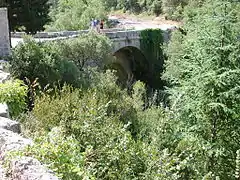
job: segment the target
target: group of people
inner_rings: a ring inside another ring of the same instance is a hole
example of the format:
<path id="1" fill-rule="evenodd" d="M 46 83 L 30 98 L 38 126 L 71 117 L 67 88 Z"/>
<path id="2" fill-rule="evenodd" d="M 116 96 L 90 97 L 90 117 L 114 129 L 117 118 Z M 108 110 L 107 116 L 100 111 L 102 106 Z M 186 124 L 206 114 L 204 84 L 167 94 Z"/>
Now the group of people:
<path id="1" fill-rule="evenodd" d="M 101 32 L 102 28 L 103 30 L 104 25 L 104 21 L 102 20 L 93 19 L 92 18 L 90 27 L 93 31 L 94 30 L 98 32 Z"/>

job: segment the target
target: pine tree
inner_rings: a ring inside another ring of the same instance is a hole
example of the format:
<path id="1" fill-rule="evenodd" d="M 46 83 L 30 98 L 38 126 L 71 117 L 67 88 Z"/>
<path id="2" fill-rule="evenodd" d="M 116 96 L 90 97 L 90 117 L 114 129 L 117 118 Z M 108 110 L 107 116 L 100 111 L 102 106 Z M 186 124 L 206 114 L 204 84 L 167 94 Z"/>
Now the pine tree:
<path id="1" fill-rule="evenodd" d="M 239 32 L 238 28 L 240 24 L 238 11 L 240 7 L 239 3 L 236 3 L 229 0 L 217 0 L 209 1 L 196 12 L 196 16 L 191 18 L 191 22 L 188 22 L 184 27 L 187 31 L 187 35 L 175 35 L 180 42 L 172 42 L 169 51 L 169 58 L 167 62 L 165 76 L 169 81 L 173 82 L 174 87 L 169 90 L 171 94 L 171 98 L 174 104 L 175 114 L 175 119 L 183 126 L 180 131 L 181 139 L 177 148 L 188 155 L 185 156 L 194 158 L 190 165 L 195 175 L 193 179 L 199 179 L 208 174 L 215 178 L 220 177 L 220 179 L 234 179 L 235 159 L 235 152 L 239 149 L 240 129 L 240 55 L 240 41 L 238 40 Z M 194 142 L 189 141 L 194 138 Z"/>

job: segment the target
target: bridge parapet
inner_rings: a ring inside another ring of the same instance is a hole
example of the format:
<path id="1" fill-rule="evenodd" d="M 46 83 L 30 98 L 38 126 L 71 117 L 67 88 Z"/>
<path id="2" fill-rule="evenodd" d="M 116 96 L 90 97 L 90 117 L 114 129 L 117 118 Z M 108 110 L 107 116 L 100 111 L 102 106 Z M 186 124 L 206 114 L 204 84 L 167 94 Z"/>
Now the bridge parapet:
<path id="1" fill-rule="evenodd" d="M 139 39 L 140 37 L 140 32 L 142 31 L 138 30 L 132 30 L 128 31 L 124 31 L 110 32 L 106 32 L 105 35 L 111 39 L 120 39 L 124 38 L 135 39 Z"/>
<path id="2" fill-rule="evenodd" d="M 39 32 L 36 34 L 32 36 L 35 38 L 53 38 L 64 37 L 79 36 L 79 35 L 88 33 L 91 30 L 81 30 L 79 31 L 66 31 L 50 32 Z M 104 29 L 103 28 L 102 33 L 111 33 L 111 32 L 115 33 L 121 31 L 126 32 L 124 31 L 128 31 L 128 29 L 121 29 L 117 28 L 114 28 L 110 29 Z M 22 37 L 27 34 L 24 32 L 11 32 L 11 37 L 14 38 L 22 38 Z"/>

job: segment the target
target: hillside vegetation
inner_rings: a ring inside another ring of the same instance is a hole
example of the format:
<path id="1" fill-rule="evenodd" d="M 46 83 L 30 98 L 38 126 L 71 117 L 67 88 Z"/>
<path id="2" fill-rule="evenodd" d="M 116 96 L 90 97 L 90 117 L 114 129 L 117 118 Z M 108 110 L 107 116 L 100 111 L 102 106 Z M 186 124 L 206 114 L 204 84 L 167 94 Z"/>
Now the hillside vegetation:
<path id="1" fill-rule="evenodd" d="M 64 180 L 95 179 L 109 179 L 131 180 L 136 179 L 157 180 L 236 180 L 240 178 L 240 80 L 240 46 L 239 31 L 240 23 L 239 2 L 228 0 L 206 0 L 205 2 L 195 1 L 184 1 L 176 6 L 177 9 L 184 6 L 181 10 L 184 32 L 177 30 L 173 32 L 170 42 L 164 50 L 164 71 L 159 78 L 164 79 L 167 85 L 163 90 L 168 96 L 164 103 L 157 94 L 148 95 L 147 90 L 147 85 L 140 81 L 136 82 L 130 92 L 118 86 L 115 72 L 107 69 L 104 65 L 111 57 L 111 42 L 105 36 L 92 32 L 75 39 L 60 41 L 40 43 L 28 38 L 14 49 L 9 60 L 11 74 L 24 82 L 25 86 L 19 81 L 12 81 L 7 84 L 7 88 L 11 87 L 17 90 L 11 93 L 11 101 L 6 101 L 12 108 L 11 116 L 21 122 L 24 135 L 34 139 L 35 145 L 13 154 L 17 155 L 34 156 L 55 172 L 58 176 Z M 71 27 L 82 27 L 77 23 L 85 22 L 85 17 L 103 15 L 101 9 L 124 9 L 141 12 L 159 2 L 135 1 L 136 7 L 132 5 L 127 6 L 131 1 L 92 1 L 59 0 L 55 3 L 51 16 L 57 19 L 52 24 L 57 26 L 63 22 L 72 23 Z M 9 94 L 1 90 L 0 98 L 4 100 Z M 161 8 L 168 1 L 162 1 Z M 74 14 L 81 20 L 77 21 Z"/>
<path id="2" fill-rule="evenodd" d="M 190 13 L 193 8 L 201 7 L 205 0 L 43 0 L 2 0 L 0 3 L 0 7 L 8 7 L 10 27 L 11 31 L 24 31 L 30 34 L 32 34 L 45 29 L 48 31 L 63 30 L 77 30 L 89 28 L 91 19 L 102 19 L 107 20 L 107 16 L 110 12 L 119 11 L 126 12 L 132 14 L 143 14 L 148 15 L 163 16 L 167 19 L 181 21 L 185 15 L 184 9 L 188 8 Z"/>

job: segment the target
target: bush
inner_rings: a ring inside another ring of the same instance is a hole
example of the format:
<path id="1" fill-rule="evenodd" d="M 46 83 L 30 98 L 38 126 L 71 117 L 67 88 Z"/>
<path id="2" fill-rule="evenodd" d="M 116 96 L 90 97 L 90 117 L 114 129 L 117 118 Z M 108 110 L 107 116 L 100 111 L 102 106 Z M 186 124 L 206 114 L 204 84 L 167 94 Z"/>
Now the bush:
<path id="1" fill-rule="evenodd" d="M 27 135 L 38 137 L 35 146 L 26 150 L 25 153 L 34 156 L 51 167 L 58 175 L 64 179 L 72 178 L 73 179 L 92 178 L 101 179 L 154 179 L 158 178 L 167 179 L 175 179 L 187 176 L 183 173 L 189 168 L 187 164 L 193 159 L 183 156 L 178 157 L 179 153 L 173 153 L 177 145 L 175 138 L 178 136 L 178 131 L 171 128 L 175 122 L 169 118 L 171 113 L 165 113 L 163 108 L 157 107 L 142 111 L 143 102 L 142 98 L 145 92 L 144 85 L 138 82 L 134 89 L 133 99 L 127 95 L 127 92 L 120 89 L 115 83 L 116 79 L 111 72 L 101 73 L 94 71 L 88 71 L 89 83 L 86 89 L 74 89 L 65 85 L 61 90 L 57 90 L 53 95 L 44 94 L 36 99 L 36 104 L 32 112 L 27 114 L 22 119 L 23 127 L 23 132 Z M 168 148 L 173 151 L 171 153 L 165 148 Z M 58 127 L 56 133 L 54 127 Z"/>
<path id="2" fill-rule="evenodd" d="M 80 72 L 72 62 L 62 58 L 59 54 L 59 47 L 57 42 L 53 42 L 39 43 L 29 37 L 26 37 L 23 43 L 17 46 L 13 49 L 11 58 L 10 59 L 10 70 L 12 74 L 22 80 L 26 77 L 28 79 L 32 82 L 37 78 L 41 86 L 46 86 L 48 83 L 52 86 L 59 83 L 61 84 L 66 83 L 74 85 L 78 85 L 79 76 Z"/>
<path id="3" fill-rule="evenodd" d="M 105 112 L 109 117 L 113 114 L 121 119 L 124 123 L 132 122 L 130 127 L 134 126 L 134 120 L 135 112 L 132 106 L 131 101 L 126 92 L 121 90 L 115 83 L 116 79 L 111 72 L 104 73 L 100 73 L 96 71 L 89 71 L 86 77 L 84 77 L 88 80 L 84 89 L 74 89 L 70 87 L 65 86 L 60 90 L 55 89 L 55 92 L 50 92 L 50 94 L 44 94 L 36 99 L 35 106 L 33 110 L 33 117 L 30 112 L 29 116 L 30 120 L 22 118 L 25 124 L 26 122 L 27 129 L 31 130 L 33 128 L 33 132 L 40 131 L 43 129 L 47 131 L 56 126 L 59 126 L 59 124 L 65 124 L 65 126 L 79 120 L 87 111 L 86 106 L 92 107 L 93 109 L 97 109 L 102 106 L 108 105 Z M 90 119 L 94 117 L 89 116 Z M 76 114 L 73 117 L 72 114 Z"/>
<path id="4" fill-rule="evenodd" d="M 132 179 L 143 173 L 145 168 L 141 153 L 143 153 L 139 144 L 134 142 L 130 132 L 132 122 L 129 123 L 132 112 L 132 107 L 129 100 L 126 96 L 126 92 L 120 90 L 112 80 L 116 79 L 109 73 L 98 75 L 100 81 L 93 82 L 94 86 L 90 86 L 88 90 L 84 91 L 70 88 L 65 86 L 61 91 L 57 91 L 54 96 L 44 95 L 37 100 L 33 112 L 26 115 L 22 118 L 25 134 L 28 129 L 27 135 L 37 132 L 36 136 L 43 135 L 57 126 L 63 130 L 63 135 L 67 140 L 49 141 L 50 134 L 47 138 L 41 138 L 39 145 L 27 151 L 33 153 L 38 158 L 44 162 L 51 165 L 52 168 L 66 179 L 68 174 L 72 172 L 73 179 L 80 179 L 84 176 L 90 177 L 94 177 L 98 179 Z M 72 143 L 72 139 L 68 139 L 69 136 L 74 137 L 79 145 L 79 149 L 75 151 L 78 154 L 70 154 L 70 150 L 64 148 L 70 146 L 76 147 Z M 43 143 L 49 148 L 39 148 Z M 63 146 L 63 153 L 61 152 L 61 146 Z M 60 139 L 60 133 L 57 133 Z"/>
<path id="5" fill-rule="evenodd" d="M 77 38 L 66 40 L 63 42 L 59 44 L 59 55 L 61 55 L 62 59 L 67 59 L 74 62 L 77 66 L 80 71 L 83 71 L 83 68 L 85 68 L 89 66 L 92 67 L 103 67 L 106 62 L 109 58 L 113 57 L 111 55 L 111 42 L 106 36 L 100 35 L 94 32 L 90 32 L 90 33 L 81 35 Z"/>
<path id="6" fill-rule="evenodd" d="M 13 75 L 23 80 L 26 76 L 32 83 L 37 77 L 40 85 L 45 87 L 48 83 L 52 87 L 60 84 L 61 86 L 65 83 L 71 85 L 75 87 L 79 87 L 83 85 L 84 81 L 84 77 L 86 73 L 84 71 L 85 68 L 94 66 L 102 69 L 106 61 L 108 61 L 111 56 L 111 45 L 110 41 L 107 37 L 93 33 L 83 34 L 79 38 L 61 41 L 39 43 L 29 37 L 24 38 L 24 43 L 19 45 L 13 50 L 12 55 L 10 59 L 10 70 Z"/>
<path id="7" fill-rule="evenodd" d="M 159 16 L 162 12 L 162 4 L 161 0 L 155 0 L 154 2 L 153 0 L 152 9 L 153 13 L 157 16 Z"/>
<path id="8" fill-rule="evenodd" d="M 27 106 L 25 100 L 26 100 L 27 92 L 27 88 L 23 83 L 22 81 L 18 80 L 8 80 L 10 81 L 6 81 L 4 84 L 0 84 L 0 102 L 2 103 L 6 103 L 8 106 L 10 114 L 13 117 L 15 117 L 19 115 L 26 110 Z"/>

